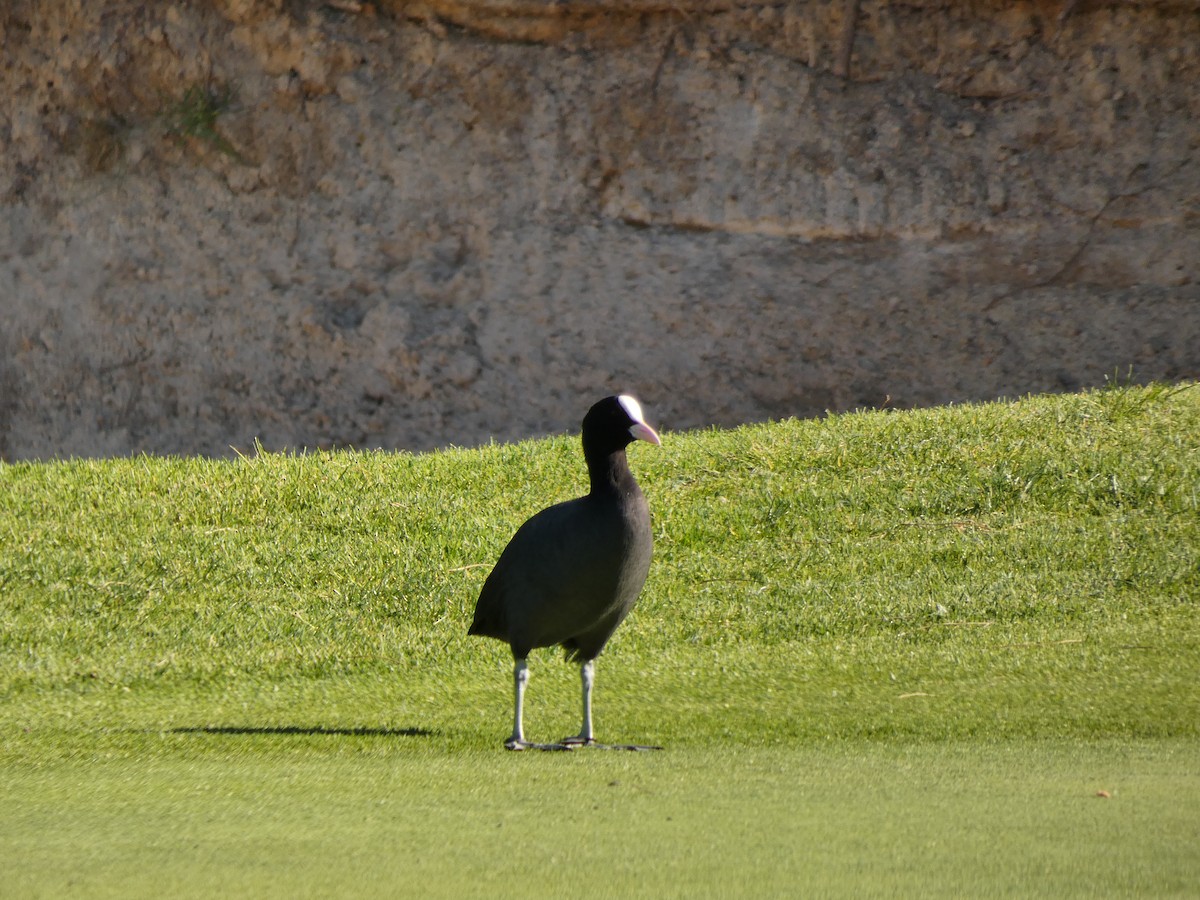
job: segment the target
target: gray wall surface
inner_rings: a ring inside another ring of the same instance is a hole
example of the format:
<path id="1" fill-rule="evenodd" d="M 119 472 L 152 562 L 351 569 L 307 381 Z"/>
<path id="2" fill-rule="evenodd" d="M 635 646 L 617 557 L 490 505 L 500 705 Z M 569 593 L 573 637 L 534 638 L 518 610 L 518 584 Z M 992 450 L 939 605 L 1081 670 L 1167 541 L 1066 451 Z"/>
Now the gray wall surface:
<path id="1" fill-rule="evenodd" d="M 638 393 L 655 424 L 674 429 L 882 406 L 908 407 L 1095 386 L 1112 376 L 1174 380 L 1200 377 L 1200 6 L 1192 3 L 858 3 L 719 3 L 378 2 L 15 0 L 0 12 L 0 459 L 151 453 L 226 455 L 259 439 L 267 449 L 344 446 L 422 449 L 573 429 L 592 400 L 617 389 Z"/>

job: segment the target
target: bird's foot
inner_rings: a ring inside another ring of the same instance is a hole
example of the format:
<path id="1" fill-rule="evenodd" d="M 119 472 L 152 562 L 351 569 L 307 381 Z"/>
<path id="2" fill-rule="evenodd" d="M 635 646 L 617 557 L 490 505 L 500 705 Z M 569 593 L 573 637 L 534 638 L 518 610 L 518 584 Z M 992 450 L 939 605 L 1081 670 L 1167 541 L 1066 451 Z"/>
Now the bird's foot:
<path id="1" fill-rule="evenodd" d="M 514 751 L 534 750 L 541 751 L 571 751 L 582 745 L 578 743 L 559 742 L 547 744 L 527 741 L 522 739 L 508 738 L 504 745 L 507 750 Z"/>
<path id="2" fill-rule="evenodd" d="M 574 749 L 582 747 L 587 747 L 602 750 L 645 751 L 663 750 L 663 746 L 655 745 L 627 744 L 610 744 L 598 742 L 594 739 L 580 736 L 564 738 L 560 743 L 564 749 Z"/>

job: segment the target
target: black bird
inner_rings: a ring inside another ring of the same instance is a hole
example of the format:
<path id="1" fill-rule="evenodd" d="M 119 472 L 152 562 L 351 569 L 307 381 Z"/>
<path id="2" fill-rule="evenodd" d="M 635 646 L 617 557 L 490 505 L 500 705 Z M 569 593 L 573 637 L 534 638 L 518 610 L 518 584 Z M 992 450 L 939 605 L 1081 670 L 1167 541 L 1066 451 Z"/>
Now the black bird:
<path id="1" fill-rule="evenodd" d="M 506 748 L 525 749 L 522 713 L 524 693 L 529 677 L 526 659 L 531 649 L 561 644 L 569 659 L 581 662 L 583 721 L 579 735 L 565 740 L 564 745 L 594 743 L 591 704 L 595 659 L 636 602 L 650 567 L 653 545 L 648 505 L 627 464 L 626 447 L 637 439 L 660 445 L 660 438 L 645 421 L 639 402 L 628 394 L 604 398 L 591 408 L 582 422 L 582 443 L 590 480 L 588 495 L 548 507 L 527 520 L 511 539 L 482 588 L 469 634 L 496 638 L 509 643 L 514 659 L 514 727 Z"/>

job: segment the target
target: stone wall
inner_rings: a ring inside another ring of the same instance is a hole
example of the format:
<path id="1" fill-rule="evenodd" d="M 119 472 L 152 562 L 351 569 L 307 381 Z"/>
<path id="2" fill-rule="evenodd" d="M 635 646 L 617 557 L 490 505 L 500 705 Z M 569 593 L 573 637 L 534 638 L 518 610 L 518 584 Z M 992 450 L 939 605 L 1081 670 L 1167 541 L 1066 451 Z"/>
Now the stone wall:
<path id="1" fill-rule="evenodd" d="M 152 452 L 224 455 L 260 440 L 267 449 L 334 446 L 428 448 L 574 429 L 590 401 L 617 388 L 637 392 L 655 422 L 672 429 L 889 405 L 903 407 L 1093 386 L 1115 373 L 1141 380 L 1200 377 L 1200 4 L 1137 2 L 732 2 L 728 0 L 434 0 L 423 2 L 336 0 L 10 0 L 0 12 L 0 448 L 3 459 Z"/>

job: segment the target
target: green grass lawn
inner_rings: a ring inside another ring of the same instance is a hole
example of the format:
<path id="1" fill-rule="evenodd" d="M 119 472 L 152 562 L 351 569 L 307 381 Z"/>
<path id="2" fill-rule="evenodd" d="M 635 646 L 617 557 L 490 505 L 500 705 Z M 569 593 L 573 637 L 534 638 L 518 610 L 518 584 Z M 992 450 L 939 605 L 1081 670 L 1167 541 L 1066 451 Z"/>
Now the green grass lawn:
<path id="1" fill-rule="evenodd" d="M 665 436 L 663 448 L 632 447 L 631 461 L 655 514 L 656 558 L 642 601 L 597 664 L 596 725 L 600 740 L 663 744 L 664 752 L 508 753 L 511 660 L 505 645 L 464 635 L 482 579 L 516 526 L 544 504 L 579 494 L 586 483 L 577 436 L 419 456 L 383 453 L 260 454 L 243 460 L 133 459 L 0 466 L 0 896 L 514 895 L 563 890 L 590 896 L 854 895 L 1195 896 L 1200 886 L 1200 391 L 1156 385 L 912 412 L 877 412 Z M 533 654 L 525 724 L 532 740 L 553 740 L 578 729 L 577 669 L 549 649 Z"/>

